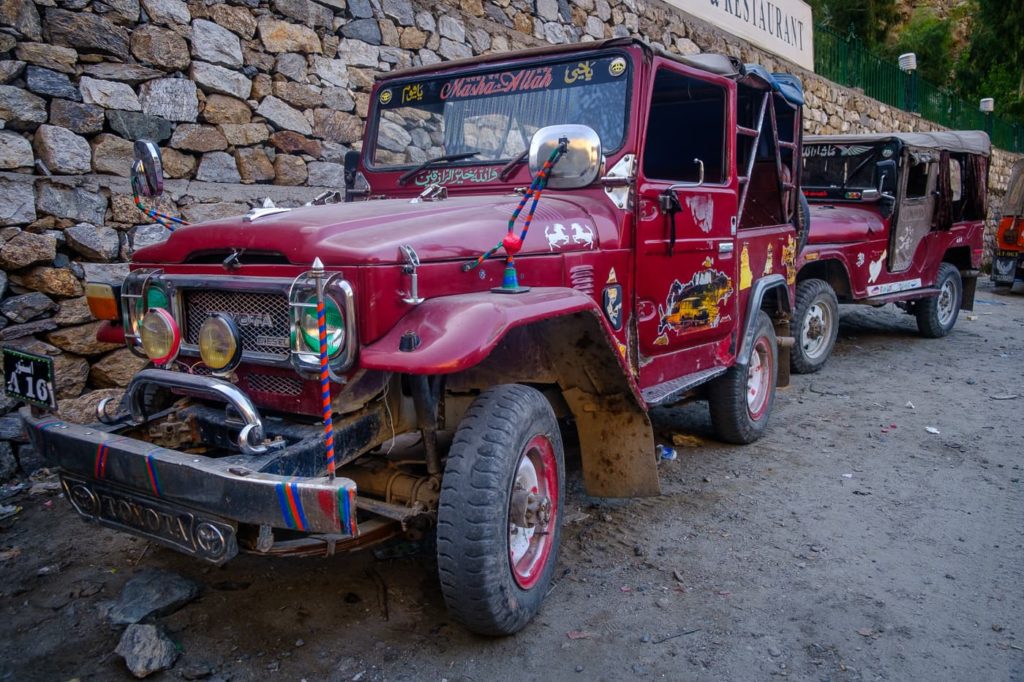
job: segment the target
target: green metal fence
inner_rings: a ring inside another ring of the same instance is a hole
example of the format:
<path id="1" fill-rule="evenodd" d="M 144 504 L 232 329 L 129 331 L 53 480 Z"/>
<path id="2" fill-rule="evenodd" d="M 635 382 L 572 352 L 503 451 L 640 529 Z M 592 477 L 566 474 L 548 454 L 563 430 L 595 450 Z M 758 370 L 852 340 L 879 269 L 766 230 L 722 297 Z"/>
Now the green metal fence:
<path id="1" fill-rule="evenodd" d="M 822 26 L 816 26 L 814 35 L 815 69 L 818 74 L 843 85 L 862 89 L 866 95 L 897 108 L 919 113 L 923 118 L 953 129 L 968 129 L 987 130 L 994 146 L 1016 152 L 1024 152 L 1024 125 L 978 110 L 978 103 L 971 103 L 947 90 L 921 80 L 916 73 L 908 74 L 900 70 L 894 60 L 882 57 L 870 51 L 855 37 L 844 37 Z"/>

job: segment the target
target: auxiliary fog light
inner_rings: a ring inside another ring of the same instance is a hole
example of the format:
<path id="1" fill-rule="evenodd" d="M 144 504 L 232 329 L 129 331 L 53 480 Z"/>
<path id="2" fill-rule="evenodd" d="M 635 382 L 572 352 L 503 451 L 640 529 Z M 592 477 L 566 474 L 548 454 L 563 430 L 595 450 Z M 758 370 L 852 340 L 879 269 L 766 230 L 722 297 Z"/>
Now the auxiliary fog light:
<path id="1" fill-rule="evenodd" d="M 338 304 L 330 297 L 325 296 L 325 311 L 327 350 L 329 356 L 333 356 L 343 347 L 345 340 L 345 332 L 344 319 Z M 301 331 L 303 339 L 308 348 L 318 354 L 320 349 L 319 328 L 316 306 L 316 297 L 314 296 L 306 300 L 307 306 L 303 310 L 301 318 Z"/>
<path id="2" fill-rule="evenodd" d="M 237 365 L 241 357 L 242 347 L 237 326 L 232 318 L 219 312 L 210 316 L 202 325 L 199 335 L 199 349 L 202 360 L 211 369 L 218 372 L 230 370 Z"/>
<path id="3" fill-rule="evenodd" d="M 141 339 L 143 350 L 155 365 L 165 365 L 174 360 L 178 353 L 181 342 L 180 330 L 171 314 L 163 308 L 151 308 L 145 315 L 141 322 L 139 335 Z"/>

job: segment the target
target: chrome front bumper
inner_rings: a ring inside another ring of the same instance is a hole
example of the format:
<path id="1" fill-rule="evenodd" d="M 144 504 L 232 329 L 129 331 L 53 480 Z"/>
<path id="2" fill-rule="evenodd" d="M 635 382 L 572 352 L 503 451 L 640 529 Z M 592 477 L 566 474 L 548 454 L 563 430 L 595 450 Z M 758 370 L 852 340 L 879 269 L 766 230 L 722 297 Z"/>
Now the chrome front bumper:
<path id="1" fill-rule="evenodd" d="M 231 405 L 243 420 L 238 444 L 251 455 L 264 451 L 262 418 L 247 396 L 231 384 L 214 378 L 151 369 L 138 373 L 128 389 L 127 402 L 132 413 L 131 423 L 75 425 L 52 416 L 37 416 L 27 407 L 20 412 L 33 445 L 44 458 L 60 468 L 69 501 L 84 518 L 131 532 L 218 564 L 238 553 L 234 535 L 241 523 L 264 528 L 355 537 L 358 533 L 356 518 L 356 484 L 348 478 L 304 477 L 270 474 L 245 466 L 246 455 L 215 458 L 161 447 L 119 434 L 146 422 L 141 389 L 150 383 L 221 399 Z"/>

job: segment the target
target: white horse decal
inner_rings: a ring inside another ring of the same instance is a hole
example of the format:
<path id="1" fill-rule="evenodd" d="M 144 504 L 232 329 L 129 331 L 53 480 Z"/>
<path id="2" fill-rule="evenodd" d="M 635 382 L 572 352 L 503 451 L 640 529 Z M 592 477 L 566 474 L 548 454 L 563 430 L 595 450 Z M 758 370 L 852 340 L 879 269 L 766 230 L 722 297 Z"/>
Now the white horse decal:
<path id="1" fill-rule="evenodd" d="M 556 223 L 551 226 L 545 228 L 545 233 L 549 246 L 549 250 L 554 250 L 556 246 L 565 245 L 569 244 L 570 240 L 568 235 L 566 234 L 564 225 Z"/>
<path id="2" fill-rule="evenodd" d="M 572 236 L 574 244 L 586 244 L 588 248 L 593 248 L 593 232 L 589 226 L 574 223 L 571 225 L 573 232 Z"/>

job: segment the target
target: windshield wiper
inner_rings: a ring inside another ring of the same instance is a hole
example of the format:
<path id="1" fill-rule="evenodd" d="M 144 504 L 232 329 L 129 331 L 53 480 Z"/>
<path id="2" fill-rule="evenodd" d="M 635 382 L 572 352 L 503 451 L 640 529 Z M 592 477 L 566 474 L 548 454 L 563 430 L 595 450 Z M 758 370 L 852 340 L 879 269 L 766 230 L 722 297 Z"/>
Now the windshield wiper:
<path id="1" fill-rule="evenodd" d="M 401 175 L 398 180 L 398 185 L 404 185 L 412 178 L 422 171 L 432 166 L 440 163 L 458 161 L 477 156 L 479 152 L 466 152 L 464 153 L 450 154 L 436 157 L 428 160 Z"/>
<path id="2" fill-rule="evenodd" d="M 846 176 L 840 188 L 841 191 L 845 191 L 849 181 L 858 173 L 870 162 L 874 160 L 878 155 L 878 151 L 876 150 L 870 154 L 850 172 Z"/>
<path id="3" fill-rule="evenodd" d="M 499 181 L 505 181 L 508 175 L 510 175 L 513 170 L 526 160 L 529 154 L 529 150 L 527 149 L 522 152 L 516 157 L 511 160 L 499 171 L 498 175 Z"/>

